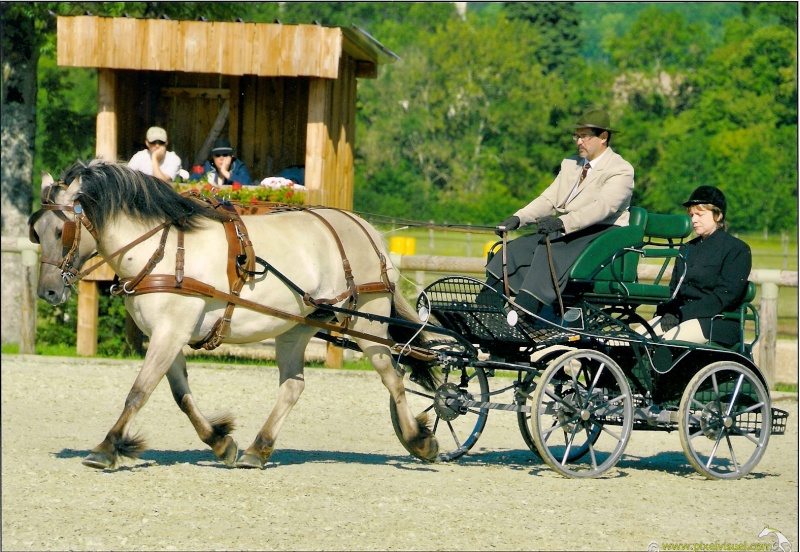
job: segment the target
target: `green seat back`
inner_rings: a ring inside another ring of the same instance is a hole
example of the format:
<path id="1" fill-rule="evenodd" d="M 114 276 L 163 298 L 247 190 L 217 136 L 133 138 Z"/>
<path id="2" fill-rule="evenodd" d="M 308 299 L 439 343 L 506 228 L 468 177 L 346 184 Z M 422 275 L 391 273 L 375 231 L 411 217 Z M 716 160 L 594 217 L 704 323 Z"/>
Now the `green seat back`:
<path id="1" fill-rule="evenodd" d="M 590 279 L 606 281 L 615 281 L 610 264 L 595 275 L 600 266 L 610 261 L 614 254 L 627 247 L 642 247 L 645 227 L 648 216 L 647 211 L 639 207 L 631 207 L 629 225 L 624 227 L 617 227 L 603 234 L 593 241 L 589 245 L 578 257 L 570 270 L 569 279 L 585 280 Z M 627 282 L 634 282 L 636 277 L 639 255 L 635 253 L 630 252 L 619 256 L 614 262 L 614 269 L 621 280 Z"/>
<path id="2" fill-rule="evenodd" d="M 688 237 L 692 231 L 691 221 L 688 215 L 674 215 L 658 214 L 648 213 L 644 234 L 649 238 L 674 239 L 680 239 Z"/>

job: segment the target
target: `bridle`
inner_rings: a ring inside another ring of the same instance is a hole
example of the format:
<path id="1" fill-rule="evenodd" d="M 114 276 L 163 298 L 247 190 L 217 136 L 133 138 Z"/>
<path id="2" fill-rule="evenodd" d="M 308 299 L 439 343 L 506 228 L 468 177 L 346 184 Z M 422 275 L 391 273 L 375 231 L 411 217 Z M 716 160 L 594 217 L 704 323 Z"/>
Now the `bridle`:
<path id="1" fill-rule="evenodd" d="M 62 231 L 62 245 L 67 251 L 61 260 L 55 260 L 42 257 L 39 261 L 44 264 L 50 264 L 60 269 L 65 286 L 72 285 L 100 267 L 108 261 L 122 254 L 162 230 L 167 229 L 162 238 L 161 243 L 148 264 L 150 270 L 163 251 L 169 226 L 173 225 L 171 221 L 166 221 L 147 232 L 135 240 L 116 251 L 106 256 L 103 260 L 80 272 L 73 265 L 76 252 L 80 246 L 81 236 L 81 230 L 83 226 L 98 243 L 99 236 L 93 223 L 86 217 L 83 207 L 77 199 L 72 205 L 62 205 L 55 202 L 55 197 L 59 189 L 64 190 L 68 188 L 66 182 L 60 181 L 45 189 L 41 200 L 42 208 L 29 217 L 29 238 L 32 243 L 40 244 L 40 239 L 34 228 L 35 222 L 47 211 L 52 211 L 65 222 Z M 99 254 L 96 248 L 87 258 L 87 260 Z M 71 212 L 75 216 L 73 221 L 64 212 Z M 129 294 L 133 292 L 125 290 Z"/>
<path id="2" fill-rule="evenodd" d="M 85 228 L 97 242 L 99 237 L 93 224 L 86 216 L 82 206 L 78 200 L 71 205 L 63 205 L 56 203 L 55 197 L 60 190 L 67 190 L 68 186 L 65 182 L 60 181 L 46 188 L 41 199 L 41 209 L 30 216 L 29 223 L 29 238 L 32 243 L 40 244 L 40 239 L 34 228 L 35 222 L 48 211 L 52 211 L 64 221 L 61 239 L 62 245 L 67 251 L 60 260 L 41 257 L 41 263 L 53 265 L 61 270 L 61 275 L 65 285 L 70 285 L 80 278 L 77 270 L 73 265 L 75 257 L 81 242 L 81 227 Z M 65 213 L 72 213 L 75 217 L 71 220 Z M 97 254 L 96 249 L 90 257 Z"/>

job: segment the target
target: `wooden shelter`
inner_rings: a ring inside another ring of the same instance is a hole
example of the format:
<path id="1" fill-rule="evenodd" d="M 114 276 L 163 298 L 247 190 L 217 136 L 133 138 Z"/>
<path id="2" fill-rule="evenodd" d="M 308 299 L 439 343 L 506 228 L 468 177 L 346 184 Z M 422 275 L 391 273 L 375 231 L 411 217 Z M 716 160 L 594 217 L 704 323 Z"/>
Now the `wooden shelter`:
<path id="1" fill-rule="evenodd" d="M 354 145 L 357 78 L 377 78 L 379 64 L 393 63 L 399 58 L 360 28 L 230 22 L 215 22 L 78 16 L 57 18 L 57 65 L 98 69 L 98 102 L 96 154 L 106 159 L 125 161 L 144 146 L 144 137 L 149 126 L 163 126 L 167 131 L 171 150 L 175 150 L 187 170 L 204 161 L 215 138 L 226 135 L 256 182 L 292 166 L 305 167 L 306 204 L 353 209 Z M 97 282 L 82 282 L 78 327 L 78 354 L 94 355 L 97 349 Z M 114 278 L 107 272 L 96 277 L 101 280 Z"/>
<path id="2" fill-rule="evenodd" d="M 357 78 L 377 78 L 378 64 L 394 62 L 399 58 L 359 28 L 229 22 L 212 22 L 79 16 L 57 18 L 57 57 L 59 66 L 98 68 L 97 155 L 109 159 L 127 159 L 143 146 L 145 131 L 152 125 L 163 126 L 168 132 L 170 147 L 181 157 L 185 170 L 204 160 L 215 137 L 227 136 L 255 179 L 261 180 L 291 166 L 305 166 L 306 203 L 352 209 L 354 169 L 353 164 Z"/>

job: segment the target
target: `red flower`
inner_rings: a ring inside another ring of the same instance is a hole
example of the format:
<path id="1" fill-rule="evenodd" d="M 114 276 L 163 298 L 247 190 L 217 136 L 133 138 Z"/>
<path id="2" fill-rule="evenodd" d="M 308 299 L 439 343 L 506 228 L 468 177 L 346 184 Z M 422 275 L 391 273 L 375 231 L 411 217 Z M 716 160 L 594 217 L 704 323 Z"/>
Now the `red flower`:
<path id="1" fill-rule="evenodd" d="M 288 192 L 287 190 L 286 197 L 287 199 L 292 197 L 294 195 L 293 192 L 294 191 L 289 190 Z"/>
<path id="2" fill-rule="evenodd" d="M 232 183 L 231 187 L 232 191 L 242 190 L 242 184 L 239 182 L 236 181 Z"/>
<path id="3" fill-rule="evenodd" d="M 254 204 L 258 202 L 257 198 L 255 196 L 251 196 L 249 202 L 252 204 Z"/>
<path id="4" fill-rule="evenodd" d="M 207 184 L 203 186 L 203 190 L 209 191 L 213 189 L 212 188 L 211 184 Z"/>
<path id="5" fill-rule="evenodd" d="M 192 172 L 196 174 L 202 174 L 205 172 L 203 168 L 203 166 L 197 165 L 196 165 L 192 168 Z"/>

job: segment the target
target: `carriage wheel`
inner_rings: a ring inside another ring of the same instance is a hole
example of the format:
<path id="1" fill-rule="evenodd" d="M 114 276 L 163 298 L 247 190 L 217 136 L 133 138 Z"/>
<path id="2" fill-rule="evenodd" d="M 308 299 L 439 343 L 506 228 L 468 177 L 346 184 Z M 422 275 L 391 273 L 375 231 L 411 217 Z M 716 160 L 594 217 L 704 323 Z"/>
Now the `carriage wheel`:
<path id="1" fill-rule="evenodd" d="M 429 423 L 439 445 L 439 461 L 449 461 L 460 457 L 473 447 L 484 429 L 488 415 L 489 409 L 467 404 L 466 401 L 489 402 L 489 386 L 484 368 L 465 366 L 446 369 L 437 368 L 438 379 L 441 383 L 435 392 L 431 392 L 406 379 L 406 397 L 412 412 L 416 415 L 422 412 L 427 413 Z M 408 452 L 416 456 L 404 440 L 397 415 L 396 405 L 390 396 L 389 404 L 392 422 L 396 435 Z"/>
<path id="2" fill-rule="evenodd" d="M 539 458 L 539 453 L 534 442 L 531 430 L 531 412 L 517 411 L 517 417 L 518 425 L 523 439 L 528 448 Z M 539 374 L 525 373 L 524 377 L 520 382 L 519 392 L 517 404 L 521 406 L 525 406 L 536 388 Z M 543 356 L 538 362 L 542 365 L 547 366 L 555 359 L 562 355 L 565 351 L 562 349 Z"/>
<path id="3" fill-rule="evenodd" d="M 622 369 L 607 355 L 591 350 L 570 351 L 556 359 L 541 376 L 533 397 L 534 412 L 531 417 L 533 439 L 540 455 L 551 468 L 568 477 L 597 477 L 615 465 L 622 455 L 630 437 L 633 420 L 633 405 L 630 387 Z"/>
<path id="4" fill-rule="evenodd" d="M 765 450 L 771 433 L 772 415 L 768 393 L 761 381 L 752 370 L 738 363 L 723 361 L 707 365 L 692 378 L 684 392 L 680 405 L 680 438 L 685 455 L 697 472 L 710 479 L 737 479 L 749 473 L 760 460 Z"/>

